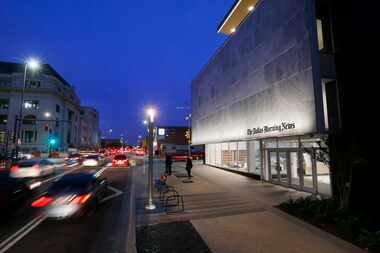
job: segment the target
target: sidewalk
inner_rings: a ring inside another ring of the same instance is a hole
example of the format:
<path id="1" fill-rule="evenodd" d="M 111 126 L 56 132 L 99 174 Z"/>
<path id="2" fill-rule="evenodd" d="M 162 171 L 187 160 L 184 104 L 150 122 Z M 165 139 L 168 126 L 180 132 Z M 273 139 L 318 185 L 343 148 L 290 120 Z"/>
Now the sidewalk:
<path id="1" fill-rule="evenodd" d="M 185 212 L 169 215 L 164 212 L 156 193 L 155 200 L 159 207 L 153 212 L 146 213 L 143 207 L 146 200 L 146 177 L 144 168 L 136 173 L 136 202 L 137 210 L 136 225 L 139 226 L 182 221 L 190 221 L 210 249 L 214 253 L 289 252 L 329 252 L 333 253 L 348 252 L 362 252 L 361 250 L 329 234 L 286 214 L 274 207 L 290 198 L 297 198 L 308 194 L 265 183 L 240 175 L 200 164 L 193 166 L 193 183 L 184 183 L 185 175 L 184 163 L 173 163 L 173 176 L 169 177 L 168 184 L 174 186 L 178 192 L 184 196 Z M 155 169 L 154 178 L 158 178 L 163 172 L 165 164 L 161 161 L 155 163 Z"/>

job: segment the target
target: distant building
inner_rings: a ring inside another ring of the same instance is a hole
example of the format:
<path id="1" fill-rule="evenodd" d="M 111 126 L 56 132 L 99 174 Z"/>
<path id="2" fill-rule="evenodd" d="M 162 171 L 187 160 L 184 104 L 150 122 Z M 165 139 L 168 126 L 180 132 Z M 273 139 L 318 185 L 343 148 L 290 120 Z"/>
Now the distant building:
<path id="1" fill-rule="evenodd" d="M 80 112 L 81 129 L 80 136 L 81 142 L 80 144 L 81 148 L 91 149 L 95 149 L 99 147 L 100 145 L 100 140 L 99 117 L 99 113 L 94 107 L 82 106 Z"/>
<path id="2" fill-rule="evenodd" d="M 118 148 L 122 147 L 123 144 L 120 139 L 116 139 L 116 138 L 114 139 L 102 139 L 101 142 L 101 148 Z"/>
<path id="3" fill-rule="evenodd" d="M 0 142 L 9 142 L 8 151 L 15 148 L 16 124 L 16 119 L 19 115 L 20 103 L 23 107 L 21 134 L 21 151 L 26 152 L 41 151 L 45 152 L 52 148 L 56 150 L 67 150 L 67 148 L 78 148 L 80 143 L 79 130 L 80 132 L 80 101 L 75 91 L 74 87 L 70 84 L 48 64 L 44 64 L 36 71 L 27 71 L 26 84 L 23 103 L 21 103 L 21 92 L 23 88 L 24 74 L 25 64 L 6 62 L 0 62 Z M 49 146 L 52 139 L 54 139 L 54 143 L 53 147 Z"/>
<path id="4" fill-rule="evenodd" d="M 173 154 L 174 153 L 186 153 L 188 149 L 188 140 L 186 137 L 186 133 L 189 128 L 181 126 L 157 126 L 155 129 L 154 140 L 155 138 L 154 145 L 154 150 L 158 150 L 158 152 L 162 154 L 169 153 Z"/>

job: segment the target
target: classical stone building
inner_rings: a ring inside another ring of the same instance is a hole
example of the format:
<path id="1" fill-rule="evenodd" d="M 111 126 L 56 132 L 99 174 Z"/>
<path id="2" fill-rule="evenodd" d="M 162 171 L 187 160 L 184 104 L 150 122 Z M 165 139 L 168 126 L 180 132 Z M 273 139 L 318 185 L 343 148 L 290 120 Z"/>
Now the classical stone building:
<path id="1" fill-rule="evenodd" d="M 80 111 L 81 127 L 81 135 L 80 133 L 81 139 L 81 148 L 92 149 L 101 147 L 100 146 L 100 135 L 99 118 L 99 114 L 97 110 L 93 107 L 86 106 L 82 106 Z"/>
<path id="2" fill-rule="evenodd" d="M 38 70 L 28 70 L 26 77 L 26 85 L 24 95 L 24 100 L 21 104 L 21 93 L 23 88 L 25 64 L 6 62 L 0 62 L 0 141 L 3 149 L 7 148 L 9 151 L 15 148 L 16 126 L 16 120 L 19 116 L 20 106 L 22 104 L 22 120 L 20 137 L 21 141 L 21 151 L 26 152 L 41 151 L 45 152 L 52 149 L 65 151 L 69 148 L 78 148 L 80 143 L 80 101 L 73 86 L 71 85 L 58 73 L 48 64 L 41 65 Z"/>

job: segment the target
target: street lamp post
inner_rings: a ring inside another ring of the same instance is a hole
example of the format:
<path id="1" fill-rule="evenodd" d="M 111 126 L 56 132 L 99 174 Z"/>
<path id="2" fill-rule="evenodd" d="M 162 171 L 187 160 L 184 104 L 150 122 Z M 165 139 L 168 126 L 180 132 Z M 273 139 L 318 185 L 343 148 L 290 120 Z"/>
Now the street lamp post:
<path id="1" fill-rule="evenodd" d="M 148 136 L 148 187 L 148 196 L 149 194 L 148 204 L 145 206 L 146 210 L 153 210 L 157 207 L 153 204 L 153 130 L 154 126 L 153 125 L 155 113 L 154 109 L 149 108 L 151 109 L 146 110 L 149 117 L 148 124 L 149 131 Z"/>
<path id="2" fill-rule="evenodd" d="M 23 85 L 21 94 L 21 98 L 19 110 L 19 115 L 18 119 L 16 118 L 17 131 L 16 154 L 16 160 L 18 157 L 19 151 L 19 147 L 21 144 L 21 137 L 20 139 L 21 134 L 22 118 L 24 102 L 24 94 L 26 86 L 26 80 L 28 67 L 33 70 L 39 68 L 39 63 L 38 61 L 34 59 L 29 59 L 25 64 L 24 72 Z M 19 121 L 17 125 L 17 120 Z"/>

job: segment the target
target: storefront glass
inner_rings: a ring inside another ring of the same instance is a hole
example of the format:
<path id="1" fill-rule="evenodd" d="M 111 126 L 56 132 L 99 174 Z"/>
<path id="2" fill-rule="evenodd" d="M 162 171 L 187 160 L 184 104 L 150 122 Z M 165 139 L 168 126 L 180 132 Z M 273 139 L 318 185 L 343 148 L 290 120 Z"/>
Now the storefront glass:
<path id="1" fill-rule="evenodd" d="M 326 155 L 326 146 L 323 139 L 317 138 L 309 138 L 305 137 L 301 138 L 297 137 L 291 138 L 280 138 L 276 140 L 271 139 L 263 141 L 263 148 L 262 152 L 265 159 L 264 162 L 265 168 L 263 172 L 264 179 L 276 184 L 280 184 L 285 186 L 289 186 L 297 189 L 324 195 L 331 195 L 330 172 Z"/>
<path id="2" fill-rule="evenodd" d="M 237 164 L 239 169 L 243 171 L 248 172 L 248 155 L 247 142 L 238 142 L 238 155 Z"/>

